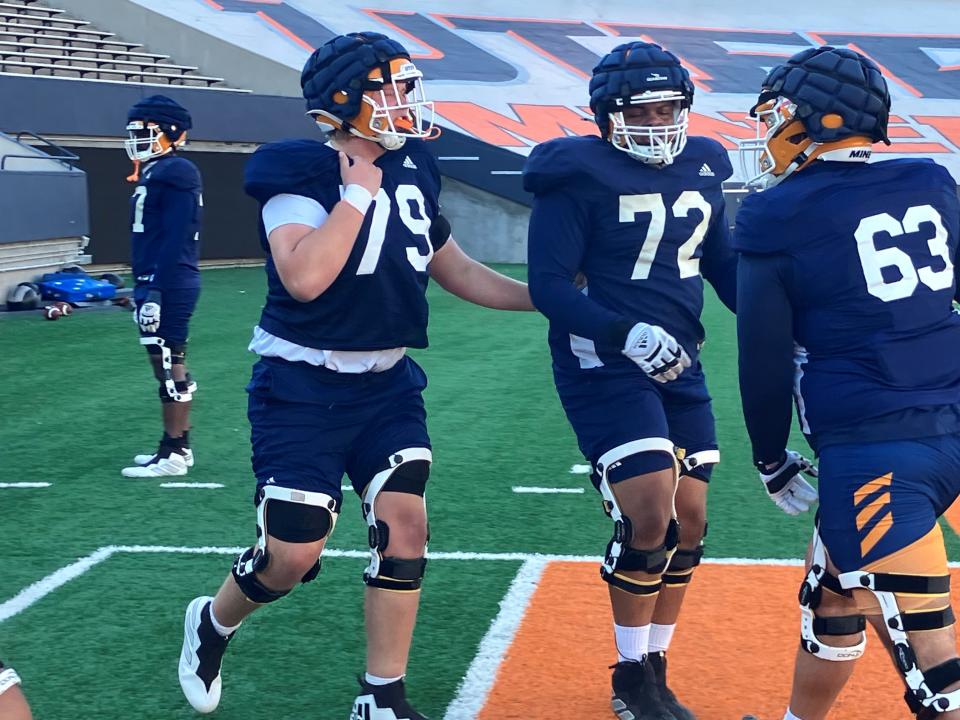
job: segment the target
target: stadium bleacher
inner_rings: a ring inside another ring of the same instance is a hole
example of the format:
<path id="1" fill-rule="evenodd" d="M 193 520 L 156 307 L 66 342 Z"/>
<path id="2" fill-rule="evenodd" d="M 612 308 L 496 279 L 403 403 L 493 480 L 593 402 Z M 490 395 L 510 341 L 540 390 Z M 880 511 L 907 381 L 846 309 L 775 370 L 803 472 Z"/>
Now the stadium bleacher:
<path id="1" fill-rule="evenodd" d="M 199 67 L 169 62 L 169 56 L 144 51 L 141 44 L 118 38 L 114 33 L 97 29 L 89 21 L 73 18 L 63 10 L 42 5 L 32 0 L 14 0 L 10 2 L 0 2 L 0 73 L 79 78 L 110 81 L 133 82 L 148 85 L 173 85 L 214 88 L 225 87 L 224 78 L 200 74 Z"/>

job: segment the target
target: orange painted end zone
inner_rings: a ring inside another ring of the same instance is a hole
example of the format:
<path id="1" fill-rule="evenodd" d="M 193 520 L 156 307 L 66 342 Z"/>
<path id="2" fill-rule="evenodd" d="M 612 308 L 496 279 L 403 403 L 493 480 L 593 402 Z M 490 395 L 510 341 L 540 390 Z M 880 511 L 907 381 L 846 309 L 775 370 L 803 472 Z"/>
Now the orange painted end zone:
<path id="1" fill-rule="evenodd" d="M 761 720 L 780 720 L 786 707 L 799 628 L 796 594 L 802 574 L 801 567 L 703 565 L 696 572 L 670 653 L 670 684 L 701 720 L 738 720 L 751 713 Z M 553 563 L 547 567 L 479 718 L 483 720 L 611 720 L 609 666 L 616 660 L 606 586 L 600 581 L 597 567 L 589 563 Z M 831 715 L 831 720 L 910 720 L 902 698 L 902 686 L 878 638 L 870 631 L 867 651 Z"/>

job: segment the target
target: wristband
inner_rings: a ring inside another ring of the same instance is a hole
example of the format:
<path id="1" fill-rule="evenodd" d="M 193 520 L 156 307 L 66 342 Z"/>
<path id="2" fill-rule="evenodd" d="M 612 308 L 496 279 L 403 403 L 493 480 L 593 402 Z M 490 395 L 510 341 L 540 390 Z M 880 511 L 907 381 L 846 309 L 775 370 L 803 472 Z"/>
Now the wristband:
<path id="1" fill-rule="evenodd" d="M 344 191 L 341 200 L 349 204 L 361 214 L 365 216 L 367 211 L 373 200 L 371 193 L 363 187 L 357 184 L 349 184 Z"/>
<path id="2" fill-rule="evenodd" d="M 0 671 L 0 694 L 3 694 L 4 692 L 12 687 L 21 683 L 21 679 L 13 668 L 7 668 Z"/>

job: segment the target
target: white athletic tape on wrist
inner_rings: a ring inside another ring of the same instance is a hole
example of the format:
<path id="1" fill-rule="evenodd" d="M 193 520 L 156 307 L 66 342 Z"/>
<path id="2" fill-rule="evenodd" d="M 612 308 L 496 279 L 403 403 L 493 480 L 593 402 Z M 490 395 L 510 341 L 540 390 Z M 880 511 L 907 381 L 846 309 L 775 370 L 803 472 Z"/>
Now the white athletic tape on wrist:
<path id="1" fill-rule="evenodd" d="M 7 668 L 0 671 L 0 696 L 7 690 L 21 683 L 21 680 L 19 676 L 13 668 Z"/>
<path id="2" fill-rule="evenodd" d="M 350 205 L 362 215 L 365 215 L 373 200 L 371 193 L 362 186 L 355 184 L 349 184 L 344 190 L 342 200 Z"/>

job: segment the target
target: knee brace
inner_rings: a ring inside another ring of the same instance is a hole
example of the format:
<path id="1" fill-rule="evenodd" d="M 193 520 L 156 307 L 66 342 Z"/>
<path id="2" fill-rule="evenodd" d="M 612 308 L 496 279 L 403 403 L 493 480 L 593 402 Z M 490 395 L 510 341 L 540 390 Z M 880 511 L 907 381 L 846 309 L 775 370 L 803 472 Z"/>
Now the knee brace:
<path id="1" fill-rule="evenodd" d="M 388 461 L 388 467 L 374 475 L 364 492 L 361 507 L 362 514 L 368 525 L 368 540 L 371 551 L 371 560 L 364 572 L 363 579 L 368 586 L 395 591 L 416 591 L 420 589 L 427 561 L 426 557 L 407 559 L 383 555 L 389 544 L 389 526 L 384 521 L 377 519 L 375 510 L 376 498 L 391 480 L 390 490 L 423 496 L 432 460 L 432 452 L 425 448 L 408 448 L 392 454 Z"/>
<path id="2" fill-rule="evenodd" d="M 821 602 L 823 589 L 826 588 L 835 594 L 852 597 L 851 593 L 843 588 L 836 577 L 827 572 L 826 553 L 818 532 L 815 528 L 813 540 L 813 554 L 811 566 L 801 586 L 798 597 L 801 613 L 801 646 L 803 650 L 821 659 L 832 661 L 853 661 L 862 656 L 866 645 L 866 621 L 864 616 L 859 614 L 846 616 L 818 617 L 815 611 Z M 858 633 L 862 634 L 860 641 L 856 646 L 844 647 L 833 646 L 824 642 L 820 636 L 852 635 Z"/>
<path id="3" fill-rule="evenodd" d="M 614 523 L 613 536 L 607 546 L 600 574 L 604 581 L 622 590 L 638 595 L 656 594 L 661 588 L 661 577 L 651 580 L 639 580 L 625 576 L 622 572 L 642 572 L 660 577 L 669 564 L 676 549 L 679 537 L 679 530 L 674 513 L 668 525 L 664 543 L 654 548 L 646 549 L 637 549 L 630 546 L 633 528 L 630 518 L 622 513 L 609 481 L 609 471 L 628 457 L 643 452 L 666 452 L 674 463 L 674 492 L 678 476 L 678 468 L 673 444 L 665 438 L 649 438 L 630 442 L 612 449 L 600 457 L 596 465 L 596 473 L 605 511 Z"/>
<path id="4" fill-rule="evenodd" d="M 189 402 L 192 398 L 192 392 L 195 386 L 191 387 L 189 382 L 183 382 L 179 383 L 174 380 L 172 369 L 174 364 L 182 364 L 185 354 L 185 345 L 170 345 L 162 338 L 155 336 L 145 336 L 140 338 L 141 345 L 145 346 L 149 354 L 159 356 L 160 360 L 159 395 L 162 402 Z M 179 357 L 178 361 L 174 360 L 174 356 Z"/>
<path id="5" fill-rule="evenodd" d="M 839 574 L 840 585 L 847 590 L 859 589 L 869 591 L 878 602 L 886 631 L 893 645 L 892 652 L 897 667 L 903 676 L 907 686 L 905 699 L 912 712 L 922 720 L 936 718 L 940 714 L 960 709 L 960 689 L 944 692 L 947 687 L 960 681 L 960 659 L 954 658 L 927 670 L 921 670 L 907 634 L 915 631 L 940 629 L 952 625 L 955 619 L 951 607 L 907 613 L 899 607 L 898 595 L 919 596 L 946 596 L 949 603 L 950 575 L 931 576 L 870 572 L 859 570 Z"/>
<path id="6" fill-rule="evenodd" d="M 677 451 L 677 457 L 680 467 L 680 474 L 695 478 L 704 482 L 709 482 L 714 464 L 720 463 L 720 455 L 719 450 L 714 449 L 708 450 L 702 450 L 688 455 L 686 452 L 678 448 Z"/>
<path id="7" fill-rule="evenodd" d="M 334 529 L 338 515 L 338 502 L 329 495 L 285 488 L 268 484 L 261 488 L 257 511 L 257 543 L 239 556 L 235 562 L 232 571 L 234 578 L 242 592 L 253 602 L 261 604 L 272 602 L 288 594 L 290 590 L 272 590 L 261 583 L 256 574 L 268 564 L 267 539 L 268 533 L 279 540 L 294 543 L 308 543 L 326 539 Z M 301 583 L 311 582 L 319 573 L 321 564 L 318 556 L 317 562 L 302 576 Z"/>
<path id="8" fill-rule="evenodd" d="M 703 544 L 692 550 L 677 549 L 673 555 L 668 566 L 663 575 L 662 580 L 664 585 L 670 587 L 680 587 L 690 583 L 694 570 L 700 564 L 703 554 Z"/>

